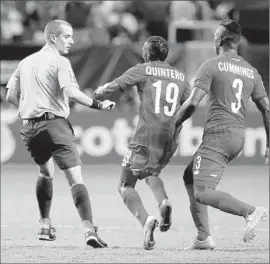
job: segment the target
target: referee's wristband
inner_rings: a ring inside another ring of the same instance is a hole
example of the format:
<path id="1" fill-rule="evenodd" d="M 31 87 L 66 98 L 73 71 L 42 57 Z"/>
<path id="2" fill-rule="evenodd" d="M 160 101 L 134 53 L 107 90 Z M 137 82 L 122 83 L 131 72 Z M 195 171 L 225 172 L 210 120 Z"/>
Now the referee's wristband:
<path id="1" fill-rule="evenodd" d="M 91 106 L 89 107 L 91 108 L 100 110 L 102 106 L 102 102 L 98 100 L 93 99 L 93 102 Z"/>

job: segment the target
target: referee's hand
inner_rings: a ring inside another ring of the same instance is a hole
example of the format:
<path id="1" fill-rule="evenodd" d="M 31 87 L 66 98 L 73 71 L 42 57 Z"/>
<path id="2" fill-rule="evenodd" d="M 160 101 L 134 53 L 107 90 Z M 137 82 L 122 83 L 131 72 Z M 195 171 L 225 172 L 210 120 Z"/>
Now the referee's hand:
<path id="1" fill-rule="evenodd" d="M 269 163 L 269 147 L 267 147 L 265 153 L 265 165 L 268 165 Z"/>
<path id="2" fill-rule="evenodd" d="M 110 110 L 114 108 L 115 106 L 115 102 L 113 102 L 109 100 L 103 100 L 105 101 L 101 101 L 101 109 L 104 110 Z"/>

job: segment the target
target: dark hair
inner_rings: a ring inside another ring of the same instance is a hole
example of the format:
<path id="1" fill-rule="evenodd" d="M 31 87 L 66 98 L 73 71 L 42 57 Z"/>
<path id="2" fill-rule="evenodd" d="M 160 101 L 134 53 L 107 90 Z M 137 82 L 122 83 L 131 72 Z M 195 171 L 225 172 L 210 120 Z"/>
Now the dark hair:
<path id="1" fill-rule="evenodd" d="M 220 25 L 221 26 L 222 26 L 229 32 L 223 36 L 222 39 L 222 43 L 227 43 L 225 44 L 231 45 L 232 43 L 236 43 L 235 44 L 239 42 L 242 34 L 242 29 L 240 25 L 237 21 L 228 19 L 227 20 L 223 20 Z"/>
<path id="2" fill-rule="evenodd" d="M 240 25 L 237 21 L 228 19 L 227 20 L 223 20 L 220 24 L 222 26 L 226 28 L 231 34 L 240 35 L 242 34 L 242 29 Z"/>
<path id="3" fill-rule="evenodd" d="M 155 60 L 159 60 L 164 61 L 167 57 L 169 50 L 168 44 L 166 40 L 163 37 L 159 36 L 150 36 L 147 40 L 146 42 L 149 44 L 149 58 L 151 61 Z"/>

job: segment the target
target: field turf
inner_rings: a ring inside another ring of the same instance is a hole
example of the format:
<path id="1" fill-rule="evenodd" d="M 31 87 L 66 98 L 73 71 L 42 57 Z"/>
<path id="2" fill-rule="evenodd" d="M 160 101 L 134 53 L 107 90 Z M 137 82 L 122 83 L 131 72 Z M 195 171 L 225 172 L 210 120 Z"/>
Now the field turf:
<path id="1" fill-rule="evenodd" d="M 171 228 L 168 232 L 162 233 L 157 229 L 155 233 L 156 245 L 152 251 L 145 251 L 142 246 L 142 232 L 139 223 L 126 208 L 117 191 L 117 186 L 119 178 L 120 166 L 113 165 L 95 166 L 83 166 L 84 181 L 89 190 L 91 198 L 95 224 L 99 226 L 99 236 L 109 244 L 109 249 L 94 249 L 85 245 L 81 224 L 73 202 L 67 182 L 62 172 L 56 170 L 54 182 L 54 195 L 51 215 L 52 223 L 56 229 L 57 240 L 53 242 L 43 242 L 36 239 L 39 215 L 35 194 L 35 186 L 37 170 L 35 166 L 3 165 L 1 171 L 1 263 L 269 263 L 269 219 L 257 226 L 257 237 L 250 243 L 246 244 L 242 240 L 245 224 L 244 218 L 226 214 L 218 210 L 209 208 L 209 216 L 213 236 L 217 245 L 217 249 L 210 251 L 184 251 L 183 249 L 190 244 L 196 235 L 196 231 L 189 210 L 188 197 L 182 181 L 183 166 L 169 166 L 163 170 L 162 177 L 173 207 L 173 223 Z M 249 203 L 269 207 L 269 176 L 268 167 L 258 166 L 232 166 L 227 168 L 218 189 L 227 191 L 238 198 Z M 149 213 L 158 216 L 158 209 L 152 193 L 144 181 L 139 181 L 137 188 Z"/>

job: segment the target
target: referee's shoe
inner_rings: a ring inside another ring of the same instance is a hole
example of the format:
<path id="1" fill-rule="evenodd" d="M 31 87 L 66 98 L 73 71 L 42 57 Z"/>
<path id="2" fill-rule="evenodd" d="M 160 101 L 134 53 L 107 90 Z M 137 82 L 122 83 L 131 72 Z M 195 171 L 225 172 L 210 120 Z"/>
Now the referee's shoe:
<path id="1" fill-rule="evenodd" d="M 55 232 L 56 232 L 55 228 L 50 225 L 42 225 L 39 230 L 37 237 L 39 240 L 50 241 L 54 241 L 56 238 Z"/>

